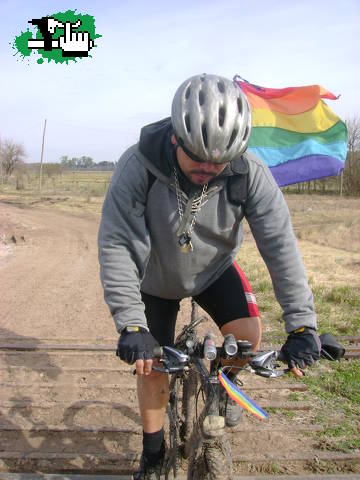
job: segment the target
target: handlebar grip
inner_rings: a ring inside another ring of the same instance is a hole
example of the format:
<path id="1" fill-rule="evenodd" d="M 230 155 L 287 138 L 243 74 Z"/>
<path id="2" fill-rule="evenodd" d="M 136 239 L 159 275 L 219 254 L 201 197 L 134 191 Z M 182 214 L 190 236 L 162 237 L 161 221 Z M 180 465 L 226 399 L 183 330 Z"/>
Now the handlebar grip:
<path id="1" fill-rule="evenodd" d="M 153 348 L 153 357 L 156 358 L 162 358 L 163 356 L 163 348 L 160 346 Z"/>

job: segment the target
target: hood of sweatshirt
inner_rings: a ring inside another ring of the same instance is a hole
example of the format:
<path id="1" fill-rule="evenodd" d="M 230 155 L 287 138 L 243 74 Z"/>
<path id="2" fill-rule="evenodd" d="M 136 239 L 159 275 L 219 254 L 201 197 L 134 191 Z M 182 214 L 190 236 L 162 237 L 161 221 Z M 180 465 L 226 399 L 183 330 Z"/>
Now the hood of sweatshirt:
<path id="1" fill-rule="evenodd" d="M 140 134 L 139 147 L 142 154 L 161 172 L 168 177 L 171 176 L 174 166 L 177 167 L 179 175 L 179 181 L 182 188 L 186 193 L 194 186 L 181 171 L 176 158 L 176 151 L 174 146 L 171 142 L 171 136 L 173 133 L 171 118 L 168 117 L 161 120 L 143 127 Z M 246 163 L 242 156 L 231 161 L 226 167 L 219 177 L 225 177 L 247 173 L 248 168 Z"/>
<path id="2" fill-rule="evenodd" d="M 173 158 L 174 148 L 171 142 L 171 136 L 173 132 L 170 116 L 157 122 L 144 126 L 141 130 L 139 144 L 139 148 L 142 154 L 159 170 L 166 176 L 170 176 L 173 168 Z"/>

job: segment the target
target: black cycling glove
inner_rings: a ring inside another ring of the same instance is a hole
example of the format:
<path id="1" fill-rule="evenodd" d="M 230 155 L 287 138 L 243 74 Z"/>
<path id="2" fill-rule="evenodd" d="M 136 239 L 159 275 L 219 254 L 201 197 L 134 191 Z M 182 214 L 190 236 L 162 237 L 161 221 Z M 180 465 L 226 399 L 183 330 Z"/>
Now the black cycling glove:
<path id="1" fill-rule="evenodd" d="M 119 339 L 116 353 L 121 359 L 129 364 L 134 364 L 136 360 L 141 359 L 145 360 L 153 358 L 154 354 L 153 353 L 155 347 L 159 347 L 158 343 L 151 334 L 145 328 L 139 327 L 127 327 L 122 332 Z"/>
<path id="2" fill-rule="evenodd" d="M 287 362 L 290 369 L 296 367 L 303 369 L 306 365 L 310 366 L 314 364 L 314 362 L 320 358 L 321 346 L 321 342 L 317 334 L 316 330 L 306 327 L 302 327 L 290 333 L 285 343 L 281 349 L 279 359 Z"/>

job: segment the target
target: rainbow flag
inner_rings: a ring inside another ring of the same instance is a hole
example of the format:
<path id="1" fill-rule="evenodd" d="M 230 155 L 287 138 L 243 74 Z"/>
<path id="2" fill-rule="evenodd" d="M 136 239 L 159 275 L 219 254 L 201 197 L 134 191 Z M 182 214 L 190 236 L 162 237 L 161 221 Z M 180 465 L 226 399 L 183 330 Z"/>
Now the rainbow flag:
<path id="1" fill-rule="evenodd" d="M 250 412 L 259 419 L 263 420 L 267 418 L 268 416 L 267 412 L 266 412 L 252 400 L 248 397 L 232 382 L 229 379 L 224 373 L 221 368 L 218 372 L 218 378 L 221 384 L 225 389 L 228 395 L 237 403 L 243 408 Z"/>
<path id="2" fill-rule="evenodd" d="M 248 148 L 268 165 L 279 186 L 283 186 L 300 182 L 338 175 L 343 171 L 347 152 L 347 129 L 345 123 L 336 115 L 332 111 L 322 99 L 335 100 L 339 98 L 319 85 L 284 88 L 280 89 L 264 88 L 250 83 L 236 75 L 233 80 L 245 93 L 249 101 L 252 112 L 252 130 Z"/>

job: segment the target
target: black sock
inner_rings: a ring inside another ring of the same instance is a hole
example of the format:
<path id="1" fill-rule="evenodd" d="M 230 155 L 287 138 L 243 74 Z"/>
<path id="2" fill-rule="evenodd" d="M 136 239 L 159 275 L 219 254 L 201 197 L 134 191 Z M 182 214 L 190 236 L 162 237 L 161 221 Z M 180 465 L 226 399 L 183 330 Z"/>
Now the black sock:
<path id="1" fill-rule="evenodd" d="M 165 452 L 164 429 L 162 428 L 161 430 L 156 432 L 150 433 L 143 432 L 143 452 L 149 464 L 152 465 L 156 464 L 158 460 L 164 456 Z"/>

